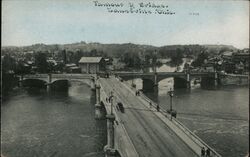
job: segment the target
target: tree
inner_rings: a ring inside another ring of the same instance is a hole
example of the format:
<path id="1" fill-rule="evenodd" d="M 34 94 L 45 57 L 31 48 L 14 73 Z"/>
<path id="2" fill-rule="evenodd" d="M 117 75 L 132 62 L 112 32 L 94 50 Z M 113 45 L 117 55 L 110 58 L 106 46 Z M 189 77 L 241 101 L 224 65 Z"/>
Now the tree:
<path id="1" fill-rule="evenodd" d="M 191 64 L 192 66 L 197 67 L 202 65 L 207 58 L 208 60 L 208 53 L 204 52 L 203 52 L 199 54 L 196 60 L 194 60 Z"/>
<path id="2" fill-rule="evenodd" d="M 35 65 L 37 66 L 38 72 L 43 73 L 47 73 L 48 71 L 48 66 L 47 57 L 45 53 L 39 52 L 36 54 L 35 55 Z"/>
<path id="3" fill-rule="evenodd" d="M 3 57 L 2 62 L 2 70 L 3 72 L 12 71 L 16 70 L 16 62 L 14 58 L 8 54 L 7 54 Z"/>
<path id="4" fill-rule="evenodd" d="M 180 66 L 178 65 L 182 64 L 183 60 L 182 61 L 183 55 L 183 51 L 182 53 L 181 49 L 177 48 L 176 52 L 172 54 L 174 55 L 171 56 L 171 64 L 175 65 L 176 66 Z"/>

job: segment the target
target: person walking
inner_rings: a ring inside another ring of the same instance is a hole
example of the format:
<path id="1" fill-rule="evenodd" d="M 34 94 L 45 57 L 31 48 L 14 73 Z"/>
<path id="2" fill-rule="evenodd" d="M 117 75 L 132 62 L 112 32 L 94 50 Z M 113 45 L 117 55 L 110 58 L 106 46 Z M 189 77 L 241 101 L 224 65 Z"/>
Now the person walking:
<path id="1" fill-rule="evenodd" d="M 201 157 L 205 157 L 205 149 L 206 148 L 202 147 L 201 152 Z"/>
<path id="2" fill-rule="evenodd" d="M 157 106 L 157 110 L 159 113 L 160 108 L 158 103 Z"/>
<path id="3" fill-rule="evenodd" d="M 206 157 L 210 157 L 210 150 L 209 147 L 206 151 Z"/>
<path id="4" fill-rule="evenodd" d="M 149 103 L 149 107 L 151 108 L 152 107 L 152 103 L 150 101 Z"/>

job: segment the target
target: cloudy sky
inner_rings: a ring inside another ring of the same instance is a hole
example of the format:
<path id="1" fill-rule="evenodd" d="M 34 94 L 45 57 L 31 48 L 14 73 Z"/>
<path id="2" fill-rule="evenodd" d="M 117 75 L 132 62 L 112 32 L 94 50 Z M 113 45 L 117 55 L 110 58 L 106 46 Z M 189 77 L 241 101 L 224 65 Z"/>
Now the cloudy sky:
<path id="1" fill-rule="evenodd" d="M 249 47 L 249 1 L 191 1 L 187 2 L 183 1 L 154 1 L 155 4 L 159 4 L 168 5 L 168 9 L 176 13 L 172 15 L 149 14 L 151 15 L 128 13 L 109 13 L 106 7 L 97 7 L 93 1 L 89 0 L 24 0 L 3 0 L 2 5 L 2 46 L 12 45 L 14 46 L 29 45 L 37 43 L 54 44 L 58 44 L 71 43 L 83 41 L 90 42 L 113 43 L 125 43 L 148 44 L 157 46 L 177 44 L 225 44 L 232 45 L 238 48 L 244 48 Z M 128 1 L 117 1 L 125 5 L 119 9 L 129 9 L 128 5 Z M 139 1 L 131 0 L 136 7 L 141 2 L 147 3 L 151 1 Z M 100 3 L 111 3 L 116 1 L 104 0 L 99 0 Z"/>

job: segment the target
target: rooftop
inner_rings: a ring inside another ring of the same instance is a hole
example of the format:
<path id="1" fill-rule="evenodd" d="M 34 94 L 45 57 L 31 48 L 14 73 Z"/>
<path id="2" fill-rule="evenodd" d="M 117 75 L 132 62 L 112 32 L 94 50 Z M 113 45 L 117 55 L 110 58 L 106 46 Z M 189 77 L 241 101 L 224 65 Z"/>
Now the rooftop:
<path id="1" fill-rule="evenodd" d="M 225 51 L 224 53 L 223 51 L 223 56 L 232 56 L 233 52 L 229 51 Z"/>
<path id="2" fill-rule="evenodd" d="M 102 57 L 82 57 L 79 62 L 80 63 L 99 63 L 101 61 Z"/>

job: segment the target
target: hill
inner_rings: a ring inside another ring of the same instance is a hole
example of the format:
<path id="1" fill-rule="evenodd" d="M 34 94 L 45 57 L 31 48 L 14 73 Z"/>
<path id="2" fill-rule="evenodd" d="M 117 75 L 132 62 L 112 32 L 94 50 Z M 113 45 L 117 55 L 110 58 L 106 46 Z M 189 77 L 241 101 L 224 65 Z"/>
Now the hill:
<path id="1" fill-rule="evenodd" d="M 172 55 L 176 52 L 179 51 L 184 55 L 190 56 L 195 56 L 201 52 L 206 51 L 212 54 L 218 54 L 218 53 L 230 50 L 230 51 L 234 51 L 238 50 L 234 47 L 230 45 L 170 45 L 158 47 L 150 45 L 142 45 L 130 43 L 118 44 L 107 44 L 95 43 L 77 42 L 79 43 L 65 44 L 54 44 L 50 45 L 42 44 L 36 44 L 28 46 L 24 46 L 20 47 L 14 46 L 2 47 L 2 51 L 3 53 L 8 52 L 27 52 L 32 51 L 37 52 L 41 51 L 42 52 L 58 52 L 64 50 L 73 52 L 73 53 L 78 51 L 85 52 L 90 52 L 94 50 L 98 52 L 101 52 L 109 56 L 117 57 L 125 53 L 135 53 L 146 54 L 150 53 L 151 54 L 155 52 L 160 56 L 163 57 L 168 57 Z"/>

